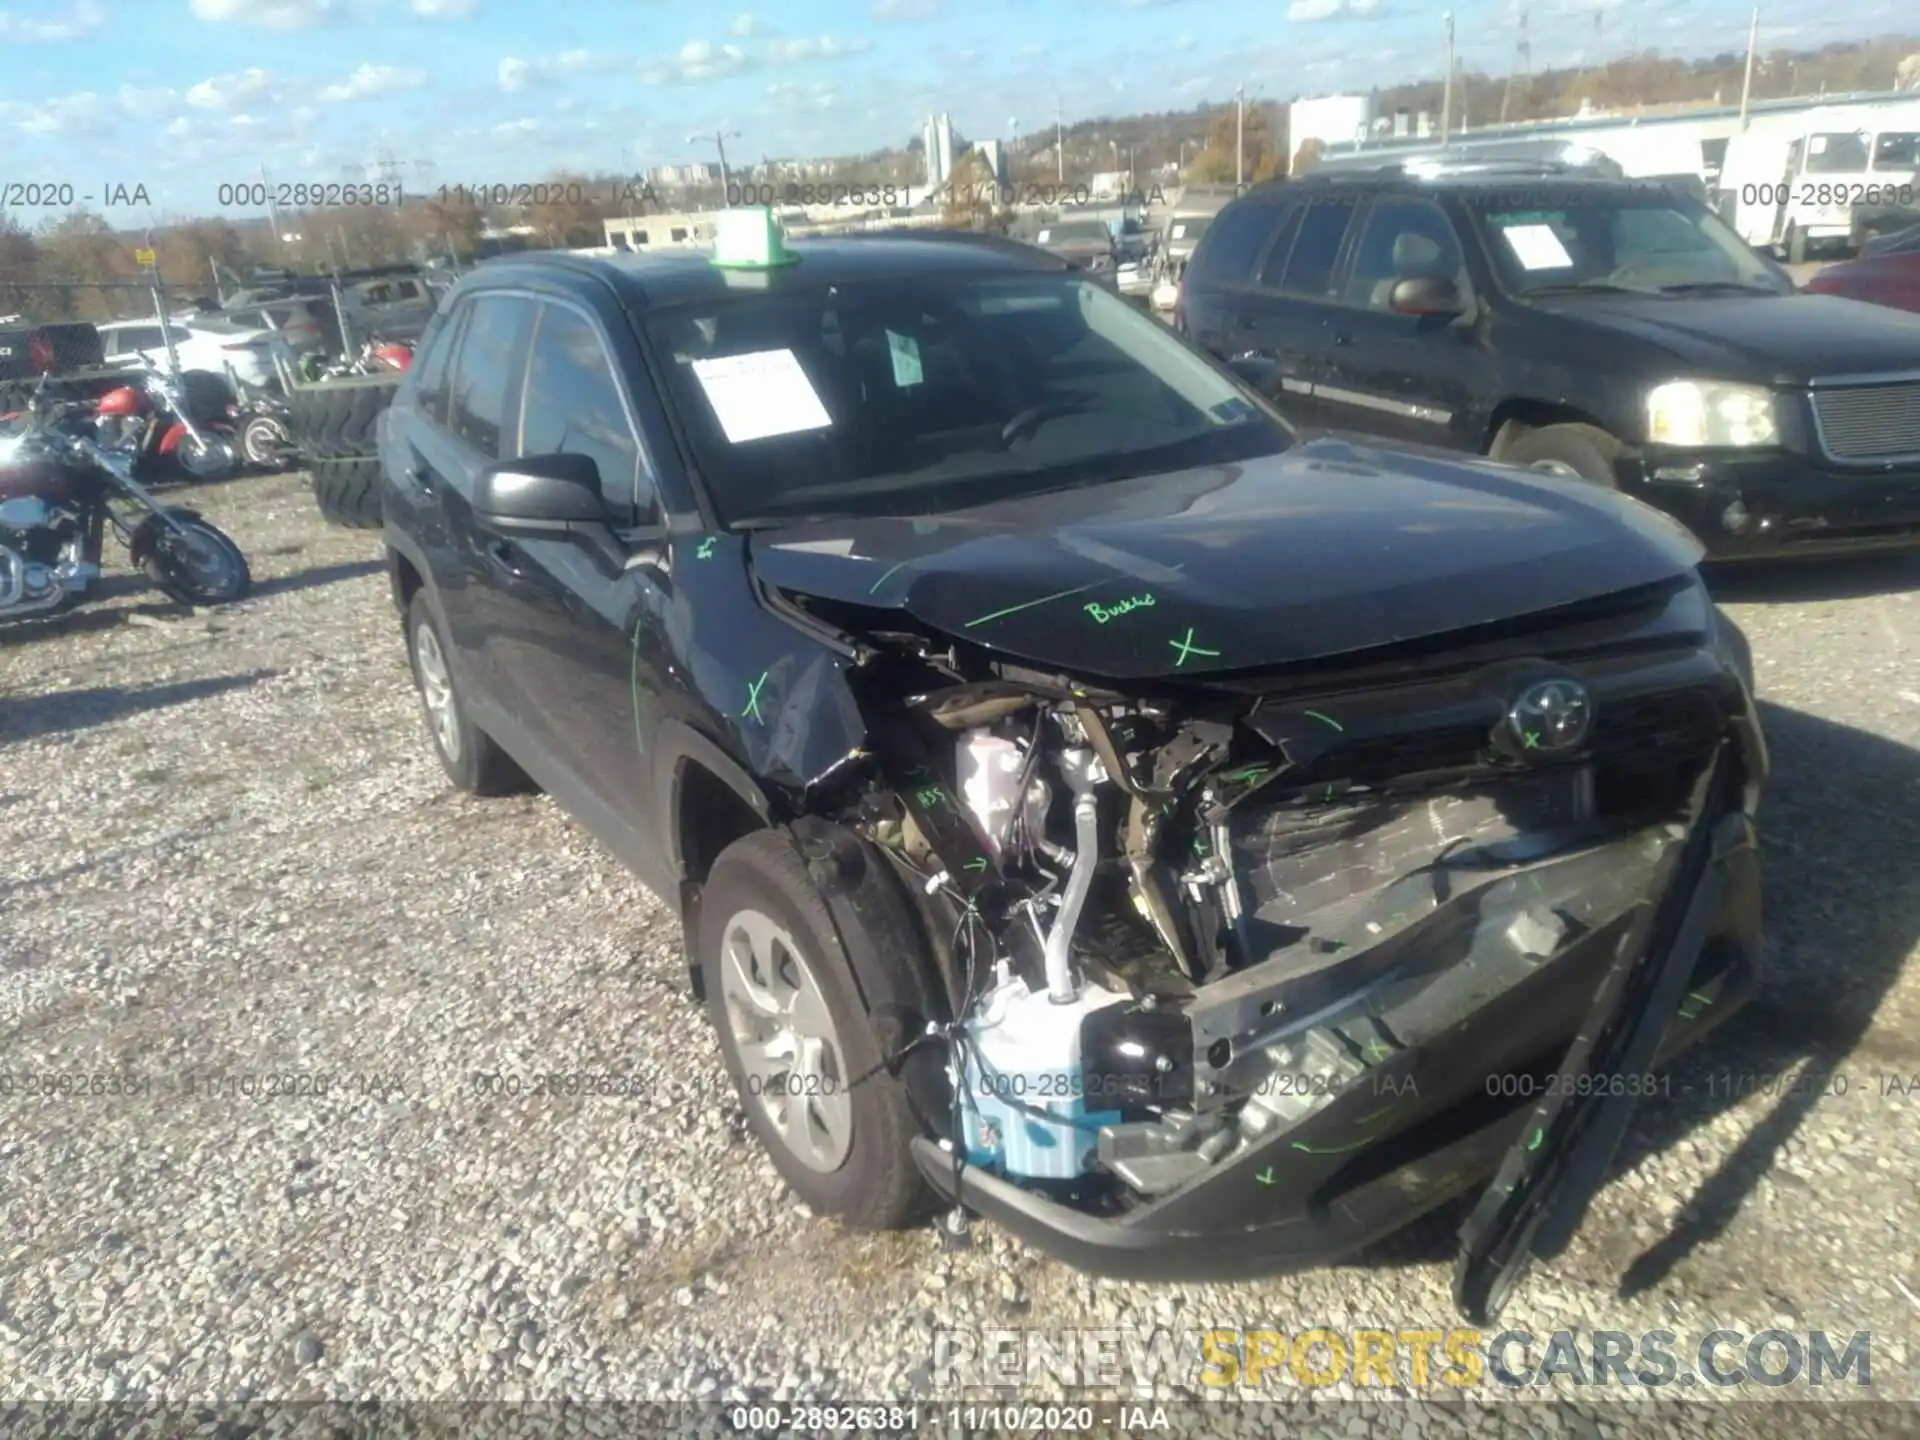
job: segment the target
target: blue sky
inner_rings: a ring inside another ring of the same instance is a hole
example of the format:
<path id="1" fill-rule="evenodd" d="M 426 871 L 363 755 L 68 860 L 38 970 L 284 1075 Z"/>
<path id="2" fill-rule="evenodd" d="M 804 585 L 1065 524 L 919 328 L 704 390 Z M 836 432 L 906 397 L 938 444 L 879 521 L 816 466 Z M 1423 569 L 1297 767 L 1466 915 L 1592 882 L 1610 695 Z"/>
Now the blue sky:
<path id="1" fill-rule="evenodd" d="M 145 185 L 157 215 L 119 214 L 120 221 L 213 211 L 220 181 L 254 179 L 264 165 L 276 181 L 339 181 L 344 168 L 390 153 L 417 186 L 537 178 L 562 164 L 609 171 L 713 157 L 689 132 L 739 131 L 729 157 L 835 154 L 904 142 L 928 112 L 943 109 L 973 138 L 1050 128 L 1057 100 L 1067 119 L 1189 106 L 1230 96 L 1239 83 L 1271 100 L 1439 75 L 1443 8 L 1391 0 L 753 0 L 703 4 L 650 0 L 0 0 L 0 182 L 69 182 L 84 196 L 111 182 Z M 1750 0 L 1459 0 L 1455 7 L 1462 64 L 1500 72 L 1514 59 L 1518 14 L 1525 8 L 1536 70 L 1650 47 L 1684 55 L 1742 48 Z M 1768 0 L 1764 41 L 1809 46 L 1900 29 L 1904 5 L 1875 0 L 1840 11 L 1818 0 Z M 29 224 L 47 212 L 14 209 Z"/>

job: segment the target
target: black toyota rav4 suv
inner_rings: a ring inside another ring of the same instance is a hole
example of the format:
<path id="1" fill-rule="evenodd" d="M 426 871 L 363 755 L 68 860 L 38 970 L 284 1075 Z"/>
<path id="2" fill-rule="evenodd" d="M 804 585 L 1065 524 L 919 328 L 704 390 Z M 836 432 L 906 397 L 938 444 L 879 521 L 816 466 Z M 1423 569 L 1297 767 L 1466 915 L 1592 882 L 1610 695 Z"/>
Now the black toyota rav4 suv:
<path id="1" fill-rule="evenodd" d="M 799 1196 L 858 1225 L 903 1225 L 943 1200 L 956 1231 L 971 1210 L 1096 1273 L 1216 1277 L 1326 1261 L 1492 1178 L 1462 1237 L 1461 1305 L 1486 1315 L 1527 1260 L 1566 1241 L 1656 1067 L 1735 1007 L 1752 989 L 1761 936 L 1753 811 L 1766 764 L 1742 649 L 1698 581 L 1698 546 L 1672 521 L 1625 497 L 1522 470 L 1298 440 L 1254 389 L 1053 255 L 988 238 L 872 236 L 778 244 L 763 263 L 720 264 L 701 255 L 511 257 L 466 276 L 433 323 L 381 433 L 391 584 L 437 753 L 457 786 L 485 794 L 534 780 L 668 901 L 749 1122 Z"/>
<path id="2" fill-rule="evenodd" d="M 1527 165 L 1480 163 L 1425 172 L 1345 171 L 1262 187 L 1231 203 L 1210 226 L 1185 276 L 1175 321 L 1203 348 L 1248 370 L 1296 423 L 1492 457 L 1623 490 L 1685 521 L 1717 560 L 1920 544 L 1920 317 L 1835 296 L 1802 294 L 1775 262 L 1754 252 L 1698 200 L 1662 185 Z"/>

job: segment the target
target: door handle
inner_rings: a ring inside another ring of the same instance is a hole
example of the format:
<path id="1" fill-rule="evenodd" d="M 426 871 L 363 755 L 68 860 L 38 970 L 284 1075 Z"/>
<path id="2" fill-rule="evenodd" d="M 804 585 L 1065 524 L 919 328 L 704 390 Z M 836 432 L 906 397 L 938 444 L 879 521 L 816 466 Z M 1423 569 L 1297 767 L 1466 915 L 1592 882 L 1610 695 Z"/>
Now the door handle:
<path id="1" fill-rule="evenodd" d="M 437 494 L 439 488 L 433 477 L 432 473 L 423 466 L 416 466 L 408 472 L 408 478 L 412 481 L 423 497 L 432 498 Z"/>
<path id="2" fill-rule="evenodd" d="M 512 542 L 504 539 L 496 539 L 485 545 L 485 553 L 491 562 L 512 576 L 521 577 L 527 573 L 524 552 Z"/>

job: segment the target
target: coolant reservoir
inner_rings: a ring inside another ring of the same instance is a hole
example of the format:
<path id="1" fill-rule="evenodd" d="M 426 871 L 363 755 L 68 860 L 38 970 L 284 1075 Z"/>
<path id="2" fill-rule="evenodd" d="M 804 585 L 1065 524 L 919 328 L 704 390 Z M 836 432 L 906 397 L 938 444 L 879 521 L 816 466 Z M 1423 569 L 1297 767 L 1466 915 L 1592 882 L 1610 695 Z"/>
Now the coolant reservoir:
<path id="1" fill-rule="evenodd" d="M 969 731 L 959 740 L 957 769 L 963 798 L 991 853 L 998 858 L 1018 799 L 1019 781 L 1025 758 L 1020 746 L 1011 740 L 999 737 L 984 728 Z"/>

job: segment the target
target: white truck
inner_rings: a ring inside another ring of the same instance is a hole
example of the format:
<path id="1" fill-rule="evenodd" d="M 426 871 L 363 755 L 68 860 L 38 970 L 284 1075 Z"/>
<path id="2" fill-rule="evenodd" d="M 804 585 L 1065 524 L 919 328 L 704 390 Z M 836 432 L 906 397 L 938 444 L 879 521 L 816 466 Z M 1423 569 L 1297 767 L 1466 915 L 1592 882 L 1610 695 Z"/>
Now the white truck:
<path id="1" fill-rule="evenodd" d="M 1730 139 L 1719 179 L 1722 213 L 1749 244 L 1775 248 L 1796 264 L 1806 259 L 1812 248 L 1850 242 L 1854 205 L 1913 204 L 1920 198 L 1920 103 L 1872 111 L 1828 109 L 1789 116 L 1756 118 L 1747 131 Z"/>

